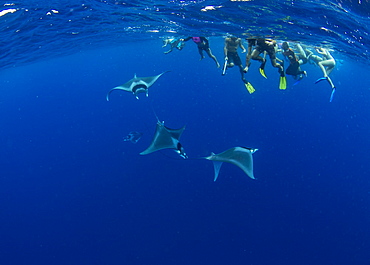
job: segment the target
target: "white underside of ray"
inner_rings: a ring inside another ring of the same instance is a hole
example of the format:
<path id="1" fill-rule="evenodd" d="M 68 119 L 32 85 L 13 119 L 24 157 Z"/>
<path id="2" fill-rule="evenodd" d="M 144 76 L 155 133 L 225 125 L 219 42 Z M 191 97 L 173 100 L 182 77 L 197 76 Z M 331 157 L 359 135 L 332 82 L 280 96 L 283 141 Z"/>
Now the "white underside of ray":
<path id="1" fill-rule="evenodd" d="M 215 176 L 214 180 L 216 180 L 218 176 L 220 168 L 221 168 L 222 162 L 230 163 L 237 166 L 244 171 L 245 174 L 251 178 L 254 179 L 253 168 L 253 159 L 252 154 L 257 150 L 251 150 L 241 147 L 236 147 L 229 149 L 219 154 L 213 154 L 210 156 L 205 158 L 214 162 Z"/>
<path id="2" fill-rule="evenodd" d="M 149 77 L 139 77 L 133 76 L 135 77 L 124 84 L 116 87 L 112 89 L 108 92 L 106 96 L 106 100 L 109 101 L 109 97 L 111 92 L 115 90 L 121 90 L 133 93 L 138 100 L 138 94 L 141 93 L 146 93 L 146 96 L 148 96 L 148 88 L 152 86 L 158 79 L 160 77 L 165 73 L 169 71 L 167 71 L 158 75 Z"/>

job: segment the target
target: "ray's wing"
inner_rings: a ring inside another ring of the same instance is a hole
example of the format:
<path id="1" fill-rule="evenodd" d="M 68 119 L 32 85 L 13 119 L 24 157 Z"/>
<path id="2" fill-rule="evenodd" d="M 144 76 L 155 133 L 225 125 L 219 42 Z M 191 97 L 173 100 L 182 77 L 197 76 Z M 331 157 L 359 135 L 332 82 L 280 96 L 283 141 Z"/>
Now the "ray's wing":
<path id="1" fill-rule="evenodd" d="M 108 92 L 106 96 L 106 100 L 109 101 L 109 97 L 112 91 L 117 90 L 121 90 L 129 92 L 135 93 L 134 88 L 141 87 L 145 87 L 145 89 L 146 89 L 153 85 L 157 80 L 160 77 L 165 73 L 169 72 L 170 71 L 166 71 L 158 75 L 150 77 L 136 77 L 136 73 L 134 77 L 135 78 L 133 78 L 124 84 L 116 87 L 112 89 Z"/>
<path id="2" fill-rule="evenodd" d="M 113 88 L 114 89 L 118 89 L 130 92 L 132 92 L 132 88 L 134 85 L 134 84 L 138 82 L 137 78 L 135 77 L 131 79 L 127 82 L 117 87 Z"/>
<path id="3" fill-rule="evenodd" d="M 218 161 L 213 161 L 214 169 L 214 173 L 215 173 L 214 177 L 214 181 L 216 181 L 218 177 L 220 169 L 223 163 L 224 162 Z"/>
<path id="4" fill-rule="evenodd" d="M 135 78 L 132 79 L 122 85 L 116 87 L 111 89 L 107 94 L 106 96 L 106 100 L 109 101 L 109 97 L 112 91 L 117 90 L 121 90 L 129 92 L 132 92 L 132 89 Z"/>
<path id="5" fill-rule="evenodd" d="M 147 149 L 140 153 L 140 155 L 144 155 L 149 154 L 156 151 L 164 149 L 177 149 L 178 139 L 174 138 L 172 134 L 162 123 L 158 121 L 157 123 L 156 130 L 154 137 L 150 145 Z"/>
<path id="6" fill-rule="evenodd" d="M 163 125 L 167 131 L 171 134 L 172 137 L 178 140 L 179 140 L 182 134 L 185 129 L 186 126 L 181 127 L 183 128 L 177 129 L 171 129 Z"/>
<path id="7" fill-rule="evenodd" d="M 252 154 L 257 150 L 255 149 L 250 149 L 242 147 L 235 147 L 230 149 L 229 149 L 219 154 L 213 154 L 210 156 L 204 158 L 210 160 L 211 160 L 215 163 L 220 164 L 220 162 L 223 162 L 230 163 L 237 166 L 243 170 L 246 175 L 255 180 L 253 172 L 253 159 Z M 215 170 L 215 179 L 214 179 L 216 182 L 221 165 L 218 165 L 214 164 Z"/>
<path id="8" fill-rule="evenodd" d="M 169 72 L 170 71 L 166 71 L 158 75 L 149 77 L 140 77 L 136 78 L 136 81 L 140 81 L 139 80 L 143 82 L 147 85 L 148 88 L 154 84 L 158 79 L 160 77 L 165 73 Z"/>

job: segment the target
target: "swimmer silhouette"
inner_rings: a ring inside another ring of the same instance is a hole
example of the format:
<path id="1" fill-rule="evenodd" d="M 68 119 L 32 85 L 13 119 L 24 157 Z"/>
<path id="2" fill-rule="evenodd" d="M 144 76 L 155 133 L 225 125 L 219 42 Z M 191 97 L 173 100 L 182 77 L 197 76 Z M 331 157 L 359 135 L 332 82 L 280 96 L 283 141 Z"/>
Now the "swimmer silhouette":
<path id="1" fill-rule="evenodd" d="M 135 131 L 131 131 L 127 136 L 122 139 L 125 141 L 130 141 L 132 143 L 136 144 L 141 138 L 143 134 L 144 133 L 142 133 Z"/>

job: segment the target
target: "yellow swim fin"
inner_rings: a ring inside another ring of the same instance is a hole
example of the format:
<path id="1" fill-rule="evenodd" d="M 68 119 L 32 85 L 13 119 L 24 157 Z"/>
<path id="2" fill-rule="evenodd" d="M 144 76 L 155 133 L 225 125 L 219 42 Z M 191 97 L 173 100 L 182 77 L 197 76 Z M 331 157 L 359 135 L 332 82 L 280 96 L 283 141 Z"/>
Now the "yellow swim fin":
<path id="1" fill-rule="evenodd" d="M 262 76 L 267 79 L 267 77 L 265 73 L 264 68 L 259 68 L 259 71 Z"/>
<path id="2" fill-rule="evenodd" d="M 264 68 L 266 63 L 266 59 L 264 59 L 259 68 L 259 71 L 262 76 L 267 79 L 267 77 L 265 73 Z"/>
<path id="3" fill-rule="evenodd" d="M 285 90 L 287 88 L 287 84 L 286 77 L 284 76 L 280 76 L 280 80 L 279 87 L 280 90 Z"/>
<path id="4" fill-rule="evenodd" d="M 255 90 L 251 83 L 250 82 L 246 82 L 248 83 L 245 83 L 245 86 L 249 93 L 251 94 L 255 92 Z"/>

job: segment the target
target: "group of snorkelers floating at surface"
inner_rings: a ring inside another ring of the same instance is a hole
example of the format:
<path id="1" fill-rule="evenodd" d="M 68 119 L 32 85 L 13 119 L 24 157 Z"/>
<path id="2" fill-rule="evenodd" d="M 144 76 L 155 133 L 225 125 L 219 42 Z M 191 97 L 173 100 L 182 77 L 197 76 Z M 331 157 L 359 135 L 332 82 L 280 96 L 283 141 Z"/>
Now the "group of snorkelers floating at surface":
<path id="1" fill-rule="evenodd" d="M 224 50 L 225 60 L 222 71 L 222 75 L 225 75 L 227 69 L 237 65 L 243 81 L 249 93 L 253 93 L 255 90 L 251 83 L 245 79 L 244 74 L 248 72 L 252 59 L 260 62 L 259 72 L 265 78 L 267 78 L 264 70 L 267 60 L 265 55 L 269 56 L 272 66 L 277 69 L 280 76 L 279 88 L 285 90 L 287 86 L 286 75 L 292 75 L 297 84 L 303 77 L 308 75 L 306 71 L 301 70 L 301 65 L 308 63 L 313 63 L 320 67 L 324 76 L 316 80 L 315 84 L 325 80 L 328 82 L 332 89 L 330 100 L 331 103 L 336 89 L 329 75 L 334 70 L 336 62 L 327 48 L 318 47 L 314 48 L 319 55 L 315 54 L 307 47 L 298 43 L 295 44 L 295 50 L 292 49 L 286 41 L 278 45 L 277 40 L 266 38 L 247 38 L 248 48 L 245 50 L 242 39 L 234 36 L 227 36 L 225 40 Z M 163 47 L 170 46 L 170 50 L 163 53 L 168 54 L 174 49 L 182 50 L 185 45 L 185 42 L 191 39 L 197 46 L 201 59 L 205 58 L 203 52 L 206 52 L 209 57 L 213 59 L 218 69 L 220 65 L 215 55 L 213 55 L 207 37 L 188 37 L 186 38 L 168 38 L 163 40 L 164 44 Z M 289 61 L 289 65 L 284 72 L 284 60 L 279 59 L 276 54 L 280 52 Z M 245 68 L 243 65 L 238 53 L 238 48 L 242 48 L 242 53 L 246 53 Z"/>
<path id="2" fill-rule="evenodd" d="M 251 60 L 255 60 L 260 62 L 259 72 L 265 78 L 267 78 L 264 70 L 267 60 L 265 55 L 269 56 L 272 66 L 277 69 L 280 76 L 280 81 L 279 88 L 285 90 L 287 86 L 286 75 L 292 75 L 298 82 L 307 75 L 306 71 L 301 70 L 300 66 L 307 63 L 313 63 L 319 66 L 325 76 L 318 79 L 316 83 L 325 80 L 330 84 L 332 91 L 330 98 L 331 103 L 335 90 L 335 86 L 329 76 L 335 66 L 335 60 L 327 49 L 323 48 L 314 48 L 319 55 L 315 54 L 304 45 L 295 44 L 296 53 L 290 46 L 288 42 L 282 42 L 280 46 L 275 40 L 264 38 L 247 38 L 248 50 L 243 45 L 242 39 L 234 36 L 230 36 L 225 39 L 224 51 L 225 59 L 222 70 L 222 75 L 226 75 L 226 70 L 235 66 L 238 66 L 242 81 L 249 93 L 253 93 L 255 90 L 251 83 L 245 79 L 244 74 L 247 73 L 251 64 Z M 236 146 L 218 154 L 213 153 L 209 156 L 200 158 L 213 161 L 214 167 L 214 182 L 217 179 L 222 163 L 225 162 L 238 166 L 250 178 L 254 179 L 253 168 L 253 159 L 252 155 L 259 149 Z M 179 129 L 172 129 L 164 125 L 164 122 L 159 120 L 153 109 L 157 121 L 155 133 L 151 143 L 148 148 L 139 154 L 145 155 L 165 149 L 172 149 L 184 159 L 189 159 L 180 141 L 180 138 L 186 126 Z M 203 52 L 206 52 L 208 56 L 214 60 L 217 68 L 221 67 L 215 55 L 213 55 L 207 37 L 189 37 L 185 38 L 165 38 L 163 48 L 170 44 L 170 50 L 166 51 L 165 54 L 169 53 L 174 49 L 182 50 L 186 41 L 192 40 L 197 46 L 201 59 L 205 58 Z M 132 93 L 139 100 L 138 94 L 145 93 L 148 97 L 148 89 L 167 71 L 155 76 L 143 77 L 137 77 L 136 75 L 130 80 L 125 83 L 110 90 L 105 97 L 109 102 L 111 91 L 120 90 Z M 139 132 L 133 131 L 123 140 L 135 143 L 140 139 L 143 134 Z M 280 51 L 289 62 L 289 66 L 284 70 L 284 60 L 279 59 L 276 55 Z M 245 68 L 238 54 L 238 48 L 241 48 L 243 53 L 246 53 Z"/>

